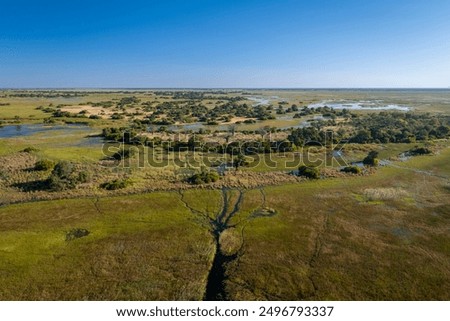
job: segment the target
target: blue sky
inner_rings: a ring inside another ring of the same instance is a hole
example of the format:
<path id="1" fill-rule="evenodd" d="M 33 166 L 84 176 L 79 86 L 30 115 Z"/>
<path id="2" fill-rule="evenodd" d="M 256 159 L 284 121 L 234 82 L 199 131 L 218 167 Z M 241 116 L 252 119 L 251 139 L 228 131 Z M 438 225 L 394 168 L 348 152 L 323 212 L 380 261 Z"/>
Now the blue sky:
<path id="1" fill-rule="evenodd" d="M 260 0 L 224 1 L 203 0 L 193 1 L 18 1 L 0 1 L 0 87 L 100 87 L 104 88 L 123 87 L 295 87 L 450 87 L 450 1 L 425 0 L 393 1 L 332 0 L 304 1 L 283 0 L 273 1 Z"/>

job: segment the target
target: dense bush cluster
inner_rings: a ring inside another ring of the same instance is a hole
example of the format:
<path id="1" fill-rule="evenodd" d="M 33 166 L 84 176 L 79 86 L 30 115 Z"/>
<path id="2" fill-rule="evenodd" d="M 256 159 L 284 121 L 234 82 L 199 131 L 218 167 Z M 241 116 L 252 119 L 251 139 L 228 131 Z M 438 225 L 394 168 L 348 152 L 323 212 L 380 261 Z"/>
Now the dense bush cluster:
<path id="1" fill-rule="evenodd" d="M 130 97 L 125 97 L 121 98 L 117 105 L 120 108 L 122 108 L 127 105 L 138 104 L 140 101 L 141 100 L 134 96 Z"/>
<path id="2" fill-rule="evenodd" d="M 106 140 L 113 141 L 122 142 L 126 144 L 132 144 L 137 141 L 138 130 L 128 127 L 122 127 L 118 128 L 110 127 L 108 128 L 103 128 L 101 136 Z"/>
<path id="3" fill-rule="evenodd" d="M 71 162 L 65 161 L 60 161 L 55 165 L 51 174 L 48 180 L 48 187 L 53 191 L 61 191 L 74 188 L 78 184 L 85 183 L 89 181 L 91 174 L 85 171 L 76 171 L 74 166 Z"/>
<path id="4" fill-rule="evenodd" d="M 203 172 L 195 174 L 188 179 L 188 182 L 192 184 L 198 185 L 199 184 L 205 184 L 218 181 L 220 177 L 218 173 L 214 171 L 203 171 Z"/>
<path id="5" fill-rule="evenodd" d="M 367 166 L 374 166 L 372 167 L 378 166 L 379 162 L 378 158 L 378 152 L 376 151 L 370 151 L 368 155 L 363 159 L 363 164 Z"/>
<path id="6" fill-rule="evenodd" d="M 36 162 L 34 166 L 34 170 L 39 171 L 46 171 L 52 169 L 55 165 L 56 164 L 52 161 L 47 159 L 43 159 Z"/>
<path id="7" fill-rule="evenodd" d="M 350 138 L 350 142 L 365 144 L 366 143 L 409 143 L 417 141 L 424 141 L 430 139 L 438 139 L 448 137 L 450 133 L 449 118 L 442 116 L 433 116 L 429 114 L 421 114 L 394 112 L 382 112 L 378 113 L 374 113 L 361 117 L 352 118 L 351 123 L 355 129 L 356 133 Z"/>
<path id="8" fill-rule="evenodd" d="M 408 154 L 412 156 L 421 155 L 423 155 L 432 154 L 432 153 L 431 149 L 424 147 L 416 147 L 408 151 Z"/>
<path id="9" fill-rule="evenodd" d="M 305 146 L 309 145 L 318 144 L 326 145 L 331 143 L 335 143 L 339 142 L 339 141 L 342 136 L 338 134 L 323 130 L 319 128 L 310 126 L 312 127 L 307 127 L 295 129 L 288 135 L 288 140 L 297 146 Z"/>
<path id="10" fill-rule="evenodd" d="M 373 143 L 411 143 L 417 141 L 425 141 L 429 139 L 435 139 L 448 138 L 450 135 L 450 129 L 449 125 L 450 119 L 448 116 L 435 116 L 428 114 L 421 114 L 394 112 L 382 112 L 363 115 L 359 115 L 349 114 L 349 122 L 344 124 L 350 125 L 348 130 L 341 128 L 332 132 L 325 129 L 331 125 L 336 126 L 337 124 L 332 120 L 315 121 L 311 126 L 292 130 L 288 138 L 293 143 L 298 146 L 304 146 L 312 142 L 325 145 L 325 144 L 334 143 L 345 140 L 354 143 L 362 144 Z M 348 114 L 342 110 L 341 114 L 335 113 L 337 115 Z"/>
<path id="11" fill-rule="evenodd" d="M 343 168 L 342 167 L 341 171 L 346 173 L 359 174 L 362 172 L 361 168 L 357 166 L 347 166 Z"/>
<path id="12" fill-rule="evenodd" d="M 148 112 L 152 111 L 152 114 L 146 117 L 146 121 L 151 124 L 158 125 L 171 125 L 177 123 L 190 123 L 196 121 L 204 123 L 208 125 L 216 125 L 222 122 L 228 122 L 234 117 L 241 117 L 249 119 L 255 118 L 259 120 L 273 119 L 275 118 L 271 113 L 269 107 L 263 106 L 252 106 L 245 103 L 244 104 L 233 101 L 222 103 L 210 109 L 201 103 L 197 103 L 192 101 L 186 103 L 176 102 L 163 102 L 153 107 L 148 106 L 144 109 Z"/>
<path id="13" fill-rule="evenodd" d="M 320 178 L 320 171 L 318 167 L 310 167 L 303 165 L 299 167 L 298 172 L 298 176 L 306 177 L 307 178 L 312 179 L 316 179 Z"/>
<path id="14" fill-rule="evenodd" d="M 222 144 L 215 142 L 207 142 L 203 141 L 200 135 L 193 135 L 186 141 L 163 141 L 157 137 L 150 139 L 148 137 L 139 135 L 136 129 L 122 127 L 120 128 L 107 128 L 103 129 L 102 136 L 107 140 L 120 142 L 132 145 L 141 145 L 153 147 L 160 147 L 167 151 L 197 151 L 221 153 L 226 153 L 232 155 L 237 155 L 241 154 L 250 155 L 261 153 L 282 152 L 287 152 L 292 151 L 294 147 L 292 142 L 288 140 L 271 141 L 267 140 L 247 141 L 246 142 L 236 141 Z M 128 149 L 123 149 L 111 156 L 118 160 L 132 156 L 128 154 Z"/>
<path id="15" fill-rule="evenodd" d="M 248 161 L 244 154 L 239 154 L 233 159 L 232 164 L 234 168 L 235 166 L 236 170 L 240 167 L 249 165 L 249 159 Z"/>

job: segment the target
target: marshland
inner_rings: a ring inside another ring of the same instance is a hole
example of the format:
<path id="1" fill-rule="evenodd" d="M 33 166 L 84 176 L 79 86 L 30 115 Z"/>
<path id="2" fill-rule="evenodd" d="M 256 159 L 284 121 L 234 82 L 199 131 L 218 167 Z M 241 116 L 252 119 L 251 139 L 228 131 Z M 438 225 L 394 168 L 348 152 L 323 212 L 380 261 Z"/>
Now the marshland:
<path id="1" fill-rule="evenodd" d="M 450 291 L 450 197 L 450 90 L 252 90 L 248 89 L 174 90 L 50 90 L 0 90 L 0 290 L 0 300 L 448 300 Z"/>

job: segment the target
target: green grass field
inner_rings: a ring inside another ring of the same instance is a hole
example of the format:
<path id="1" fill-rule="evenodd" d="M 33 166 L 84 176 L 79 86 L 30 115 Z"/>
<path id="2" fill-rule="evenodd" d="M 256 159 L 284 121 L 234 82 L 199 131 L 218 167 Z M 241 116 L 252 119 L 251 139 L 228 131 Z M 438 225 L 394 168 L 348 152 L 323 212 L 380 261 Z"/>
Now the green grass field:
<path id="1" fill-rule="evenodd" d="M 435 156 L 421 156 L 404 163 L 405 169 L 386 167 L 367 177 L 331 179 L 245 190 L 241 207 L 231 222 L 236 225 L 230 232 L 242 247 L 236 260 L 227 265 L 225 287 L 231 299 L 244 300 L 448 300 L 450 291 L 449 258 L 450 249 L 449 224 L 450 219 L 448 149 Z M 215 249 L 205 214 L 214 217 L 220 210 L 220 192 L 212 190 L 193 190 L 181 193 L 163 192 L 131 196 L 50 201 L 4 206 L 0 209 L 0 300 L 202 300 Z M 86 229 L 91 233 L 83 238 L 66 241 L 66 233 L 74 228 Z M 251 215 L 262 206 L 273 208 L 277 215 L 266 217 Z M 433 172 L 448 177 L 442 178 L 412 171 L 408 168 Z M 234 192 L 229 204 L 237 200 Z"/>
<path id="2" fill-rule="evenodd" d="M 201 299 L 209 262 L 213 248 L 208 233 L 196 224 L 195 220 L 182 203 L 176 200 L 176 195 L 169 193 L 156 193 L 146 195 L 97 200 L 92 199 L 33 203 L 5 208 L 1 212 L 2 228 L 0 247 L 2 279 L 1 299 L 30 300 L 112 300 Z M 85 228 L 91 233 L 86 237 L 66 242 L 66 232 L 73 228 Z"/>

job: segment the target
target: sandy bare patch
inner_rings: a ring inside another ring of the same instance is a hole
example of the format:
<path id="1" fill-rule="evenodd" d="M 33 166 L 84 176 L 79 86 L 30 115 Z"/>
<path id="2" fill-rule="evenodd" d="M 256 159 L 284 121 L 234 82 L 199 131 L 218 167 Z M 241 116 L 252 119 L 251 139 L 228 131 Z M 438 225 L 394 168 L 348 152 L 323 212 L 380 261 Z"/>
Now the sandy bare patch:
<path id="1" fill-rule="evenodd" d="M 114 112 L 105 109 L 101 107 L 95 107 L 88 105 L 79 105 L 75 106 L 66 106 L 60 109 L 64 112 L 69 112 L 73 114 L 78 114 L 83 111 L 85 111 L 86 116 L 90 116 L 92 115 L 99 116 L 103 118 L 107 118 Z"/>

